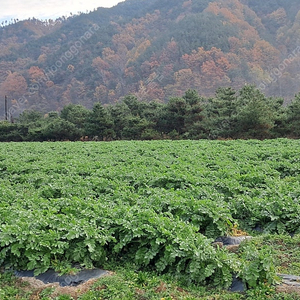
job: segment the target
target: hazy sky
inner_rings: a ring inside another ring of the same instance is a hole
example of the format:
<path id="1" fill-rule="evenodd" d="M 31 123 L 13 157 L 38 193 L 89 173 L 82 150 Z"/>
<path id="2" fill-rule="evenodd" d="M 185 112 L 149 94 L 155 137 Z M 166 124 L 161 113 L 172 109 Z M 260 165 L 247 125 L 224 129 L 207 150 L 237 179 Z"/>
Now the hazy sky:
<path id="1" fill-rule="evenodd" d="M 26 18 L 33 17 L 41 19 L 47 19 L 51 18 L 54 19 L 63 15 L 68 15 L 69 17 L 70 12 L 75 13 L 79 11 L 84 12 L 92 10 L 99 7 L 111 7 L 125 0 L 0 0 L 0 23 L 4 20 L 17 19 L 21 20 Z"/>

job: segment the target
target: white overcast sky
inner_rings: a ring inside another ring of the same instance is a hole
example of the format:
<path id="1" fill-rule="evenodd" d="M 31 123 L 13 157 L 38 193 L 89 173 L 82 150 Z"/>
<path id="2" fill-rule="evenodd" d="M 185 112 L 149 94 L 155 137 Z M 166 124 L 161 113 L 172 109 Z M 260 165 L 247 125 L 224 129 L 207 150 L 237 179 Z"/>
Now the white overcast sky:
<path id="1" fill-rule="evenodd" d="M 40 19 L 47 19 L 51 18 L 54 19 L 61 16 L 65 15 L 69 16 L 70 12 L 75 13 L 79 11 L 84 12 L 92 10 L 99 7 L 111 7 L 125 0 L 57 0 L 0 0 L 0 23 L 4 20 L 17 19 L 21 20 L 33 17 Z"/>

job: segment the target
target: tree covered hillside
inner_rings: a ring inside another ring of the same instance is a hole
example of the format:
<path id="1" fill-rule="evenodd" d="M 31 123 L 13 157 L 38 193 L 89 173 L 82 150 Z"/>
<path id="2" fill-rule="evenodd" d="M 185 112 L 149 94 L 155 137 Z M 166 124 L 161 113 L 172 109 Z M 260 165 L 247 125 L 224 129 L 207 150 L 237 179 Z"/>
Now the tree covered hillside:
<path id="1" fill-rule="evenodd" d="M 92 12 L 43 22 L 35 19 L 19 22 L 0 28 L 0 97 L 7 95 L 16 115 L 28 108 L 43 111 L 60 110 L 70 103 L 83 105 L 91 109 L 94 103 L 114 104 L 128 94 L 134 94 L 139 100 L 146 101 L 157 99 L 163 102 L 175 96 L 182 96 L 187 89 L 194 89 L 205 97 L 212 96 L 219 86 L 230 86 L 236 89 L 242 88 L 246 83 L 255 84 L 264 94 L 282 97 L 289 101 L 299 90 L 299 82 L 298 65 L 300 61 L 300 42 L 298 37 L 300 28 L 300 3 L 296 0 L 221 0 L 217 1 L 203 0 L 128 0 L 110 9 L 100 8 Z"/>

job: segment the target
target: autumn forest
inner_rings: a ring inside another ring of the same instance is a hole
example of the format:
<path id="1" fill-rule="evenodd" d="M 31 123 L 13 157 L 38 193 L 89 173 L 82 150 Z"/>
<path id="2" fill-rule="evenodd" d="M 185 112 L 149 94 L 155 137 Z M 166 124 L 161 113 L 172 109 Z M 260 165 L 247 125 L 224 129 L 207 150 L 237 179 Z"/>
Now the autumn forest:
<path id="1" fill-rule="evenodd" d="M 281 107 L 288 105 L 299 91 L 300 38 L 300 4 L 298 0 L 222 0 L 218 1 L 208 0 L 128 0 L 110 9 L 100 8 L 90 13 L 66 16 L 56 20 L 41 21 L 34 19 L 6 24 L 2 23 L 0 31 L 0 100 L 7 94 L 11 117 L 16 118 L 25 111 L 37 111 L 44 114 L 52 111 L 59 112 L 69 105 L 80 105 L 92 111 L 98 102 L 103 106 L 123 103 L 125 96 L 129 95 L 145 105 L 154 102 L 158 105 L 164 105 L 171 99 L 183 97 L 187 91 L 194 91 L 205 102 L 212 102 L 219 88 L 230 88 L 235 91 L 241 91 L 245 85 L 254 86 L 265 98 L 272 97 L 276 103 L 282 102 Z M 0 114 L 4 117 L 4 105 L 0 106 Z"/>

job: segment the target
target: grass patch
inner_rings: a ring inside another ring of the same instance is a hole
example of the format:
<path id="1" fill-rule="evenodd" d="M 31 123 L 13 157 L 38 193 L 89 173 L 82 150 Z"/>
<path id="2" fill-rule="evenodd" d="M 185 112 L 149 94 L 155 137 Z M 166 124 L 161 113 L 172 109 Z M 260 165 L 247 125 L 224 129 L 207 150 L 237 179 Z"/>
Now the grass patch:
<path id="1" fill-rule="evenodd" d="M 298 234 L 293 236 L 287 235 L 265 235 L 255 238 L 256 244 L 258 248 L 263 245 L 267 245 L 271 246 L 273 250 L 273 254 L 275 258 L 276 269 L 277 273 L 293 275 L 300 276 L 300 235 Z"/>

